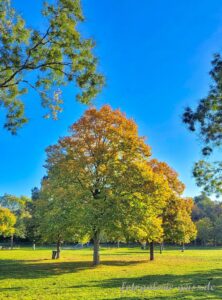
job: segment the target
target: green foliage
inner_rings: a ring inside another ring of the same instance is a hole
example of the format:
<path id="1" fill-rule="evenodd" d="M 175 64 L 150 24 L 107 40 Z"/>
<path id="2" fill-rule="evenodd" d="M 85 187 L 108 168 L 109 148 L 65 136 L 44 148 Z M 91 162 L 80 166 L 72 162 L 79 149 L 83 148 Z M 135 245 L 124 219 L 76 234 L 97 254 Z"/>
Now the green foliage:
<path id="1" fill-rule="evenodd" d="M 203 189 L 206 193 L 211 194 L 215 193 L 218 197 L 222 194 L 222 161 L 219 161 L 211 163 L 202 160 L 194 164 L 195 165 L 193 171 L 194 176 L 195 176 L 197 184 L 199 187 L 203 187 Z"/>
<path id="2" fill-rule="evenodd" d="M 220 208 L 220 203 L 215 201 L 215 202 L 210 199 L 205 193 L 202 193 L 201 195 L 194 197 L 194 205 L 192 211 L 192 218 L 194 221 L 198 221 L 200 219 L 205 217 L 209 218 L 213 221 L 216 216 L 218 216 L 218 214 L 222 213 L 222 211 Z"/>
<path id="3" fill-rule="evenodd" d="M 142 222 L 138 222 L 137 226 L 135 226 L 131 229 L 131 233 L 133 237 L 141 243 L 144 244 L 147 242 L 149 243 L 154 241 L 157 242 L 162 242 L 163 240 L 163 234 L 162 219 L 159 217 L 155 216 L 149 217 L 151 216 L 146 216 Z"/>
<path id="4" fill-rule="evenodd" d="M 183 122 L 188 125 L 188 128 L 192 131 L 197 131 L 199 136 L 204 144 L 202 151 L 203 155 L 208 156 L 212 153 L 215 148 L 221 150 L 222 142 L 222 99 L 221 95 L 222 91 L 222 59 L 220 54 L 216 54 L 212 63 L 212 69 L 210 73 L 213 82 L 212 83 L 210 89 L 206 98 L 201 99 L 195 111 L 188 107 L 185 111 L 183 117 Z M 221 184 L 222 180 L 222 165 L 221 161 L 211 164 L 202 160 L 195 164 L 193 174 L 197 181 L 198 186 L 203 187 L 204 191 L 210 194 L 214 193 L 218 196 L 222 194 L 222 188 Z"/>
<path id="5" fill-rule="evenodd" d="M 27 238 L 31 241 L 33 241 L 40 238 L 39 237 L 37 231 L 37 226 L 36 213 L 36 201 L 39 199 L 40 191 L 37 187 L 34 187 L 31 192 L 32 192 L 31 197 L 31 201 L 27 202 L 27 204 L 26 209 L 30 217 L 27 219 L 26 220 L 26 228 Z"/>
<path id="6" fill-rule="evenodd" d="M 27 235 L 27 222 L 31 216 L 30 215 L 28 211 L 27 206 L 30 201 L 30 199 L 29 198 L 24 196 L 18 197 L 8 194 L 6 194 L 0 197 L 0 206 L 5 208 L 7 209 L 16 216 L 16 222 L 14 226 L 14 230 L 13 235 L 20 238 L 25 238 Z"/>
<path id="7" fill-rule="evenodd" d="M 36 234 L 42 242 L 70 242 L 76 241 L 83 242 L 88 241 L 86 233 L 82 232 L 81 224 L 79 218 L 80 217 L 79 210 L 78 194 L 76 190 L 75 197 L 73 197 L 73 190 L 68 187 L 60 187 L 54 182 L 50 181 L 45 178 L 42 182 L 42 187 L 38 197 L 34 204 L 35 208 L 33 218 L 34 216 Z"/>
<path id="8" fill-rule="evenodd" d="M 74 83 L 79 91 L 77 98 L 81 103 L 89 103 L 96 96 L 103 86 L 104 81 L 103 76 L 97 72 L 97 60 L 93 54 L 94 42 L 90 39 L 84 39 L 81 35 L 77 28 L 80 22 L 83 22 L 84 18 L 82 14 L 81 5 L 79 0 L 59 0 L 54 4 L 45 3 L 42 13 L 44 21 L 47 25 L 45 30 L 42 34 L 39 30 L 27 27 L 24 20 L 16 12 L 11 6 L 11 0 L 2 0 L 0 4 L 0 45 L 1 49 L 0 58 L 0 104 L 6 108 L 6 120 L 5 127 L 14 134 L 24 125 L 28 120 L 24 112 L 24 104 L 22 100 L 22 95 L 28 92 L 30 88 L 35 90 L 41 98 L 43 107 L 48 111 L 45 117 L 47 118 L 51 116 L 56 120 L 58 113 L 62 111 L 62 101 L 60 88 L 68 83 Z"/>
<path id="9" fill-rule="evenodd" d="M 201 240 L 203 245 L 206 245 L 206 242 L 212 240 L 213 232 L 213 225 L 210 219 L 206 217 L 205 217 L 196 222 L 197 232 L 198 233 L 197 236 L 198 239 Z"/>
<path id="10" fill-rule="evenodd" d="M 221 202 L 213 201 L 208 197 L 204 194 L 194 198 L 195 202 L 192 213 L 192 218 L 196 223 L 198 235 L 197 233 L 197 241 L 205 245 L 208 244 L 212 244 L 214 245 L 222 243 L 221 234 L 222 226 L 221 228 L 222 220 L 222 206 Z"/>
<path id="11" fill-rule="evenodd" d="M 191 218 L 191 213 L 193 205 L 193 202 L 191 198 L 182 198 L 175 195 L 172 195 L 165 210 L 164 209 L 163 220 L 164 236 L 165 240 L 176 243 L 181 244 L 189 243 L 196 238 L 196 227 Z"/>
<path id="12" fill-rule="evenodd" d="M 222 214 L 219 218 L 218 216 L 215 221 L 213 231 L 214 229 L 214 234 L 215 244 L 222 244 Z"/>

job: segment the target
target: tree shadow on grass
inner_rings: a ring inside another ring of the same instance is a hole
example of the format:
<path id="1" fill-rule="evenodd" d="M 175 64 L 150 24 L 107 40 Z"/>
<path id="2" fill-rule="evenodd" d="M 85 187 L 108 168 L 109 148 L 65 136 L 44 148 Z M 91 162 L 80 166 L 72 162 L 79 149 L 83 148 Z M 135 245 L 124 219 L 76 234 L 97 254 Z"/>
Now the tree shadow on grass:
<path id="1" fill-rule="evenodd" d="M 216 300 L 222 299 L 222 269 L 216 269 L 206 272 L 194 272 L 189 274 L 173 275 L 174 270 L 172 264 L 172 273 L 166 274 L 148 275 L 128 278 L 128 277 L 113 278 L 97 281 L 90 281 L 90 288 L 94 287 L 103 289 L 116 289 L 118 295 L 112 300 L 128 300 L 151 299 L 168 300 L 173 299 L 186 300 L 190 299 L 203 300 L 207 299 Z M 78 262 L 80 261 L 69 261 L 25 260 L 27 261 L 21 260 L 16 261 L 10 260 L 2 260 L 0 263 L 0 280 L 7 279 L 29 279 L 46 278 L 71 273 L 76 273 L 88 269 L 93 269 L 92 262 L 88 261 Z M 128 286 L 136 285 L 139 286 L 152 286 L 155 284 L 159 286 L 168 284 L 176 288 L 183 286 L 206 286 L 210 278 L 213 278 L 212 283 L 214 290 L 210 291 L 190 290 L 192 291 L 177 291 L 174 298 L 174 295 L 169 296 L 169 292 L 161 290 L 155 292 L 158 297 L 152 296 L 148 297 L 146 292 L 142 293 L 143 292 L 134 291 L 130 292 L 130 295 L 126 295 L 124 289 L 121 293 L 121 288 L 124 282 Z M 146 262 L 142 260 L 132 261 L 110 260 L 102 261 L 102 266 L 110 266 L 114 267 L 135 265 Z M 14 287 L 13 289 L 9 288 L 0 288 L 0 292 L 21 290 L 23 287 Z M 81 288 L 88 288 L 89 286 L 83 283 L 82 285 L 63 287 L 72 289 Z"/>
<path id="2" fill-rule="evenodd" d="M 85 261 L 81 262 L 77 261 L 70 261 L 66 262 L 60 261 L 52 261 L 48 262 L 44 260 L 19 260 L 15 261 L 9 260 L 2 260 L 0 263 L 0 280 L 9 279 L 28 279 L 43 278 L 71 273 L 75 273 L 81 271 L 81 270 L 92 269 L 94 268 L 91 261 Z M 105 265 L 106 266 L 111 266 L 113 267 L 135 265 L 135 264 L 144 263 L 144 261 L 122 261 L 114 260 L 108 261 L 104 260 L 106 261 L 102 261 L 101 266 Z"/>
<path id="3" fill-rule="evenodd" d="M 0 287 L 0 294 L 1 292 L 10 291 L 20 291 L 25 289 L 22 287 L 17 287 L 3 288 Z"/>
<path id="4" fill-rule="evenodd" d="M 189 274 L 181 275 L 166 274 L 162 275 L 149 275 L 131 278 L 114 278 L 101 281 L 94 284 L 102 289 L 119 288 L 119 297 L 113 298 L 113 300 L 121 299 L 122 300 L 153 299 L 163 300 L 178 299 L 190 299 L 203 300 L 207 299 L 216 300 L 222 299 L 222 269 L 215 269 L 215 270 L 203 273 L 204 272 L 197 272 Z M 152 292 L 149 297 L 147 292 L 142 291 L 143 287 Z M 211 280 L 211 288 L 214 290 L 207 290 L 207 285 L 209 284 L 209 280 Z M 175 294 L 169 294 L 169 290 L 171 290 L 174 289 Z M 127 288 L 130 292 L 130 296 L 128 296 Z M 158 295 L 157 297 L 151 294 L 154 293 Z M 155 287 L 153 291 L 153 287 Z"/>

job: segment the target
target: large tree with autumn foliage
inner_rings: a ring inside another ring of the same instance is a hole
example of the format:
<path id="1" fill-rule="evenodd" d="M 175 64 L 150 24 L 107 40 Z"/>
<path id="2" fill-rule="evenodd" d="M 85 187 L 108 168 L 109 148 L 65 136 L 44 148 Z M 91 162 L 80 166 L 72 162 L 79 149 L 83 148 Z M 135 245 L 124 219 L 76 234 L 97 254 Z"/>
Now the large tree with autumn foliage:
<path id="1" fill-rule="evenodd" d="M 126 236 L 132 236 L 135 228 L 139 226 L 144 228 L 144 221 L 146 217 L 153 219 L 158 218 L 166 204 L 170 191 L 167 181 L 162 174 L 155 173 L 148 162 L 151 155 L 150 147 L 145 144 L 144 138 L 139 136 L 136 124 L 132 119 L 127 119 L 125 115 L 118 110 L 113 110 L 107 105 L 98 110 L 91 108 L 75 123 L 70 128 L 70 135 L 60 139 L 57 144 L 47 149 L 47 161 L 46 166 L 48 171 L 47 178 L 48 184 L 56 184 L 57 188 L 67 186 L 73 190 L 73 197 L 78 203 L 78 213 L 74 204 L 73 209 L 83 230 L 94 240 L 94 254 L 93 261 L 94 265 L 99 264 L 99 245 L 102 234 L 110 235 L 114 232 L 121 232 Z M 149 222 L 146 222 L 146 231 L 149 232 Z M 71 201 L 70 196 L 65 201 Z"/>

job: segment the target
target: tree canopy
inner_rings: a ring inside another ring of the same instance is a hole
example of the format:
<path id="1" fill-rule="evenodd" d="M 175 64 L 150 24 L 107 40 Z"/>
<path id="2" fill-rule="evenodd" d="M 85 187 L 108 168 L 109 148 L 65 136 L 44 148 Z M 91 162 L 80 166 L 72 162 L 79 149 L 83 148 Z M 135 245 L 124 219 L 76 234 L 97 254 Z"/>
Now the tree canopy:
<path id="1" fill-rule="evenodd" d="M 34 206 L 35 207 L 33 216 L 34 218 L 34 224 L 36 232 L 36 236 L 38 236 L 40 241 L 52 243 L 55 242 L 57 243 L 57 249 L 60 253 L 60 247 L 63 242 L 72 242 L 81 241 L 85 239 L 87 235 L 84 235 L 79 218 L 82 215 L 79 215 L 80 203 L 76 201 L 77 197 L 77 190 L 74 197 L 73 194 L 74 189 L 69 187 L 70 186 L 63 185 L 63 187 L 53 184 L 56 182 L 50 181 L 45 177 L 42 181 L 41 189 L 39 194 L 39 198 L 35 201 Z M 59 253 L 57 257 L 59 259 Z"/>
<path id="2" fill-rule="evenodd" d="M 175 196 L 172 196 L 164 212 L 163 218 L 163 222 L 164 232 L 165 241 L 177 243 L 182 244 L 188 243 L 195 239 L 197 232 L 196 227 L 191 218 L 191 214 L 193 205 L 193 200 L 190 198 L 183 198 Z"/>
<path id="3" fill-rule="evenodd" d="M 14 214 L 8 209 L 6 208 L 0 207 L 0 235 L 6 236 L 10 236 L 14 234 L 15 230 L 14 226 L 16 222 L 16 218 Z"/>
<path id="4" fill-rule="evenodd" d="M 183 117 L 183 121 L 188 127 L 189 131 L 197 132 L 199 137 L 203 143 L 203 147 L 202 152 L 204 156 L 208 157 L 212 154 L 214 149 L 221 151 L 222 141 L 222 70 L 222 59 L 220 54 L 216 54 L 212 62 L 212 69 L 210 72 L 212 83 L 207 96 L 199 101 L 198 107 L 194 110 L 189 107 L 186 108 Z M 197 185 L 203 188 L 204 191 L 210 194 L 214 193 L 218 196 L 222 194 L 222 161 L 217 161 L 210 163 L 209 161 L 201 160 L 194 165 L 193 174 L 196 179 Z"/>
<path id="5" fill-rule="evenodd" d="M 193 205 L 193 200 L 190 198 L 182 198 L 182 193 L 184 192 L 185 186 L 179 179 L 178 173 L 174 170 L 165 162 L 161 162 L 156 159 L 152 159 L 149 163 L 152 167 L 155 173 L 162 174 L 167 181 L 171 191 L 170 195 L 162 214 L 162 225 L 163 231 L 162 235 L 164 241 L 172 242 L 182 244 L 188 243 L 193 240 L 196 236 L 196 229 L 194 224 L 191 218 L 191 213 Z"/>
<path id="6" fill-rule="evenodd" d="M 221 234 L 222 230 L 222 205 L 220 201 L 212 201 L 206 194 L 202 193 L 200 196 L 194 197 L 194 205 L 192 211 L 192 220 L 196 223 L 197 229 L 197 243 L 204 245 L 216 245 L 222 243 L 222 238 Z"/>
<path id="7" fill-rule="evenodd" d="M 14 225 L 13 235 L 20 238 L 25 238 L 27 235 L 27 220 L 31 217 L 29 212 L 28 211 L 27 206 L 30 201 L 31 200 L 27 197 L 23 196 L 19 197 L 9 194 L 4 194 L 4 195 L 0 197 L 0 206 L 9 210 L 12 214 L 16 216 L 16 221 Z"/>
<path id="8" fill-rule="evenodd" d="M 102 75 L 97 72 L 97 60 L 93 53 L 93 48 L 96 44 L 90 39 L 84 38 L 78 30 L 78 26 L 84 19 L 81 7 L 80 0 L 57 0 L 55 4 L 50 4 L 46 2 L 42 10 L 42 15 L 46 24 L 44 32 L 26 25 L 25 20 L 12 8 L 10 0 L 2 0 L 0 3 L 0 73 L 0 102 L 6 111 L 6 121 L 4 126 L 14 134 L 29 120 L 24 111 L 24 103 L 21 97 L 31 89 L 33 89 L 40 95 L 42 105 L 47 111 L 45 118 L 52 116 L 55 120 L 58 114 L 62 109 L 62 104 L 61 87 L 69 83 L 74 83 L 78 89 L 77 100 L 83 103 L 89 103 L 96 96 L 103 86 L 104 80 Z"/>

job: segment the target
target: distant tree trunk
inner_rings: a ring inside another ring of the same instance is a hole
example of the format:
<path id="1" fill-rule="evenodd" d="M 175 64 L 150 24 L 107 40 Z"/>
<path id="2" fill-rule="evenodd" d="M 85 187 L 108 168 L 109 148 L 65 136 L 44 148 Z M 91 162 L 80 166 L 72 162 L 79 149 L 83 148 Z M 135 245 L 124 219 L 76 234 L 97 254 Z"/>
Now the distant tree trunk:
<path id="1" fill-rule="evenodd" d="M 213 245 L 216 247 L 217 246 L 217 242 L 215 238 L 214 237 Z"/>
<path id="2" fill-rule="evenodd" d="M 94 243 L 93 252 L 94 250 L 93 255 L 93 265 L 96 266 L 100 264 L 100 248 L 99 250 L 100 244 L 100 235 L 98 231 L 97 230 L 94 234 L 93 241 Z"/>
<path id="3" fill-rule="evenodd" d="M 154 243 L 152 240 L 150 243 L 150 261 L 154 260 Z"/>
<path id="4" fill-rule="evenodd" d="M 119 248 L 120 244 L 119 239 L 117 242 L 117 248 Z"/>
<path id="5" fill-rule="evenodd" d="M 126 245 L 128 248 L 129 244 L 129 238 L 126 234 Z"/>
<path id="6" fill-rule="evenodd" d="M 61 246 L 61 242 L 59 239 L 57 242 L 57 252 L 56 259 L 59 259 L 60 258 Z"/>
<path id="7" fill-rule="evenodd" d="M 182 243 L 182 250 L 180 251 L 184 252 L 185 248 L 184 243 Z"/>
<path id="8" fill-rule="evenodd" d="M 146 242 L 143 242 L 141 246 L 141 249 L 144 250 L 146 249 Z"/>
<path id="9" fill-rule="evenodd" d="M 10 240 L 10 246 L 12 250 L 14 246 L 14 236 L 12 234 Z"/>
<path id="10" fill-rule="evenodd" d="M 160 243 L 160 254 L 162 254 L 163 248 L 163 243 Z"/>

